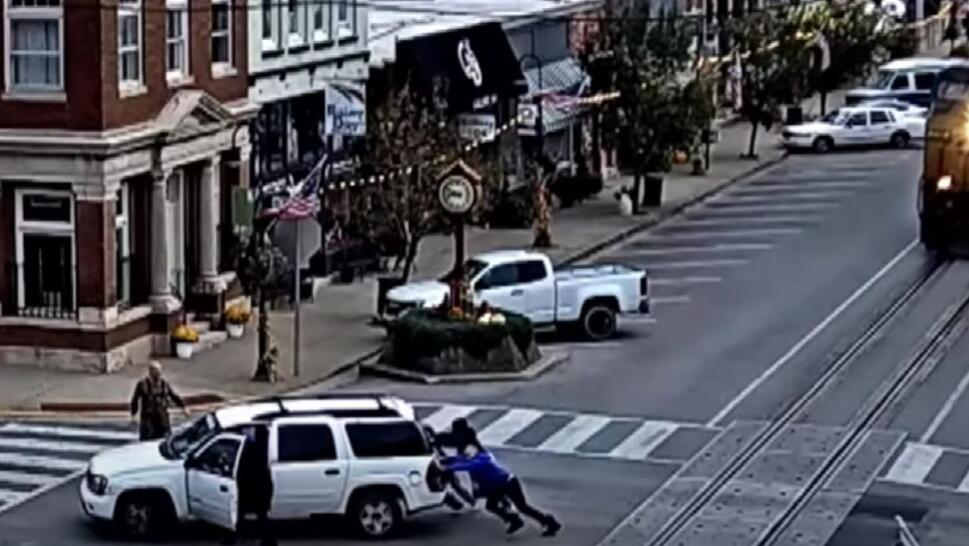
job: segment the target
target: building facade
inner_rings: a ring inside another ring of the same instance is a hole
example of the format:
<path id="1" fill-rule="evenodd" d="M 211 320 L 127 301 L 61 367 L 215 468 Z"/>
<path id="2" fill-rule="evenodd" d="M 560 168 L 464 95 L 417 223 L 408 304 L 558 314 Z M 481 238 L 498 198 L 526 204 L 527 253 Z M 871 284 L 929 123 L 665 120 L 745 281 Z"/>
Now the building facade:
<path id="1" fill-rule="evenodd" d="M 232 188 L 247 186 L 249 149 L 248 122 L 254 112 L 248 99 L 246 3 L 242 0 L 41 0 L 1 0 L 0 93 L 0 364 L 26 364 L 109 372 L 168 349 L 169 332 L 186 311 L 218 314 L 234 282 L 228 245 L 233 228 Z"/>

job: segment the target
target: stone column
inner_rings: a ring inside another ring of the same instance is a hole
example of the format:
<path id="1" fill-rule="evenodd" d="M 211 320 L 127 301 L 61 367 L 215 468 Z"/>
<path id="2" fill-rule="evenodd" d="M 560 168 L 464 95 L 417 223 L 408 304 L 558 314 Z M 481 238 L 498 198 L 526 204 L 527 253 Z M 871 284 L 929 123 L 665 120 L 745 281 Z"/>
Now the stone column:
<path id="1" fill-rule="evenodd" d="M 220 213 L 220 156 L 217 154 L 204 163 L 202 171 L 199 205 L 200 266 L 201 282 L 209 288 L 218 275 L 218 241 L 219 237 L 218 228 Z"/>
<path id="2" fill-rule="evenodd" d="M 171 285 L 171 267 L 168 250 L 171 243 L 169 236 L 169 218 L 167 208 L 168 183 L 172 173 L 171 169 L 157 169 L 152 172 L 151 211 L 151 287 L 150 302 L 155 312 L 167 314 L 179 308 L 179 303 L 173 295 Z"/>

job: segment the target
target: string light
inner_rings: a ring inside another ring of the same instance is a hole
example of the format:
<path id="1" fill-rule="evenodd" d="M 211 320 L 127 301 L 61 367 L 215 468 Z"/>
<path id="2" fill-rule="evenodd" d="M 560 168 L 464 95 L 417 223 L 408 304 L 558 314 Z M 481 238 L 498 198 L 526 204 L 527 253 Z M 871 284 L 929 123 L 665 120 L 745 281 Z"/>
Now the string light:
<path id="1" fill-rule="evenodd" d="M 377 184 L 381 184 L 385 181 L 389 181 L 404 176 L 410 176 L 416 168 L 412 165 L 405 168 L 400 168 L 388 173 L 362 178 L 358 178 L 332 185 L 331 189 L 342 191 L 351 188 Z M 521 124 L 523 116 L 519 115 L 498 127 L 492 136 L 486 139 L 476 139 L 462 148 L 465 153 L 470 152 L 514 129 Z M 620 92 L 607 92 L 578 99 L 573 103 L 577 106 L 597 105 L 620 98 Z M 447 155 L 443 154 L 432 160 L 432 165 L 440 165 L 450 160 Z"/>

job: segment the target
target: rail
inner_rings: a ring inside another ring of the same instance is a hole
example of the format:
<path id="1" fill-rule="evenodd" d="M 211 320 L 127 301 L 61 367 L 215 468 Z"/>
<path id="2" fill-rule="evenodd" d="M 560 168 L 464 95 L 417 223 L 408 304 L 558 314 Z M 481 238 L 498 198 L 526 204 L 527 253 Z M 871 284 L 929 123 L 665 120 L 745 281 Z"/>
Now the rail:
<path id="1" fill-rule="evenodd" d="M 651 546 L 665 546 L 696 517 L 750 461 L 763 452 L 814 402 L 836 381 L 839 376 L 880 334 L 885 326 L 901 314 L 920 292 L 947 269 L 950 262 L 936 260 L 897 296 L 833 362 L 807 390 L 791 402 L 776 419 L 763 429 L 718 472 L 715 477 L 676 513 L 646 545 Z M 771 545 L 793 521 L 831 475 L 852 452 L 878 417 L 897 400 L 911 379 L 916 377 L 933 352 L 953 330 L 969 306 L 969 295 L 944 318 L 942 325 L 921 348 L 878 388 L 852 420 L 843 439 L 791 505 L 768 528 L 756 544 L 762 546 Z M 613 544 L 608 535 L 600 544 Z"/>
<path id="2" fill-rule="evenodd" d="M 896 514 L 895 521 L 898 527 L 898 535 L 897 542 L 899 546 L 920 546 L 918 541 L 908 526 L 904 519 L 900 516 Z"/>

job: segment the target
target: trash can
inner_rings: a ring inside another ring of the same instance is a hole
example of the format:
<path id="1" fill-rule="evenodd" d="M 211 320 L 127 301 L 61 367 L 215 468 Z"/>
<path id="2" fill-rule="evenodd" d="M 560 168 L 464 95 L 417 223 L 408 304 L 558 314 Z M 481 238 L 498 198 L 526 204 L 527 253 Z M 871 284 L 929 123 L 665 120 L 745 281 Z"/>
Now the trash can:
<path id="1" fill-rule="evenodd" d="M 657 207 L 661 205 L 662 197 L 663 177 L 653 174 L 648 174 L 644 176 L 642 205 L 646 207 Z"/>
<path id="2" fill-rule="evenodd" d="M 390 290 L 404 284 L 403 278 L 399 275 L 386 275 L 377 277 L 377 288 L 378 292 L 377 297 L 377 316 L 383 316 L 387 303 L 387 295 Z"/>

